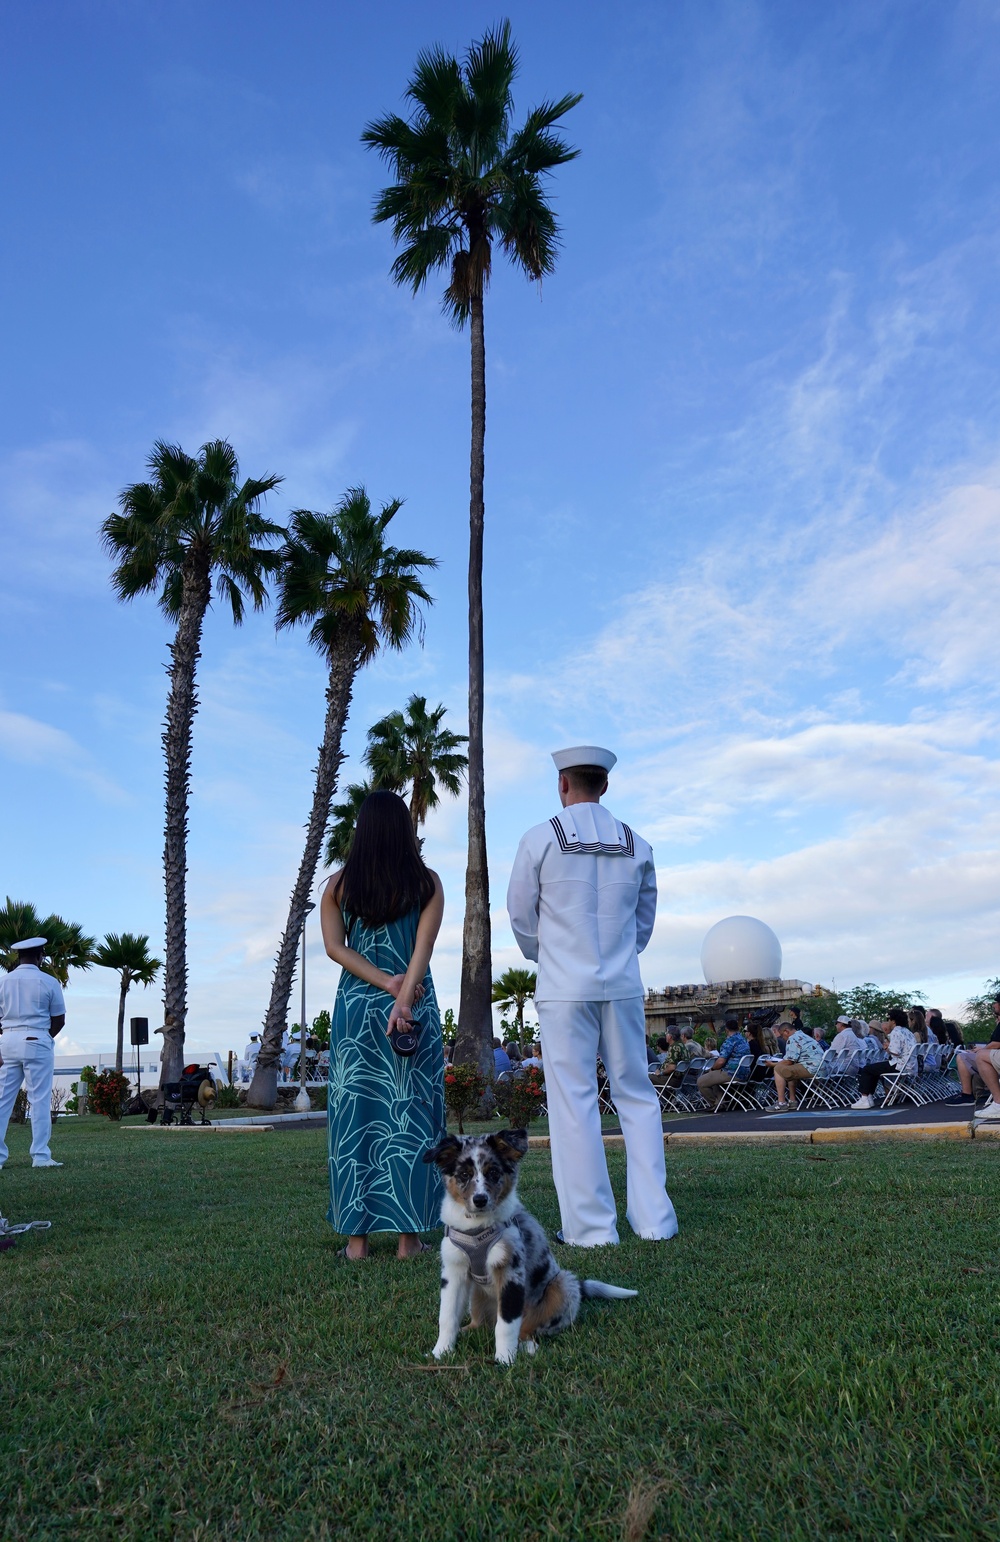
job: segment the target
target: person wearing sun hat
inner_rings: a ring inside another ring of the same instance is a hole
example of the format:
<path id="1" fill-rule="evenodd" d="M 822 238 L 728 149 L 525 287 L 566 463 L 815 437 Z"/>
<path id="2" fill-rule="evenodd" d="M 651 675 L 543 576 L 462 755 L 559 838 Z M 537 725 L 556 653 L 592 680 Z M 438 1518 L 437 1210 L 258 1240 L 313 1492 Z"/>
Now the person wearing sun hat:
<path id="1" fill-rule="evenodd" d="M 512 928 L 522 954 L 538 964 L 534 998 L 542 1044 L 553 1171 L 565 1242 L 587 1247 L 618 1243 L 617 1216 L 603 1145 L 596 1072 L 598 1054 L 604 1064 L 625 1142 L 627 1162 L 627 1218 L 636 1234 L 662 1241 L 677 1234 L 677 1219 L 665 1185 L 664 1145 L 659 1100 L 647 1071 L 643 987 L 637 958 L 652 934 L 656 908 L 656 882 L 652 850 L 643 839 L 600 804 L 617 757 L 601 746 L 579 745 L 553 753 L 562 812 L 527 832 L 519 843 L 506 900 Z"/>
<path id="2" fill-rule="evenodd" d="M 0 1168 L 7 1161 L 6 1131 L 19 1089 L 26 1083 L 32 1128 L 31 1155 L 33 1168 L 63 1166 L 52 1158 L 49 1146 L 52 1125 L 51 1100 L 54 1066 L 54 1038 L 65 1024 L 65 1002 L 59 981 L 41 970 L 47 938 L 33 937 L 10 945 L 18 960 L 16 966 L 0 980 L 0 1050 L 4 1061 L 0 1069 Z"/>

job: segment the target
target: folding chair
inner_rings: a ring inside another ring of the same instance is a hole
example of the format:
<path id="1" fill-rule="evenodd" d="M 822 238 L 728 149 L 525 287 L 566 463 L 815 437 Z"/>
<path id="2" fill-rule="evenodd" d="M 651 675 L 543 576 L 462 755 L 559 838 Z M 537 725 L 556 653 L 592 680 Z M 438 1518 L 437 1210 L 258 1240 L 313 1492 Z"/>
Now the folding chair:
<path id="1" fill-rule="evenodd" d="M 918 1083 L 919 1075 L 919 1063 L 915 1050 L 903 1068 L 889 1073 L 883 1073 L 880 1084 L 884 1090 L 882 1108 L 889 1108 L 904 1098 L 918 1105 L 925 1101 L 920 1092 Z"/>
<path id="2" fill-rule="evenodd" d="M 737 1063 L 729 1081 L 723 1086 L 722 1093 L 715 1107 L 715 1113 L 721 1113 L 737 1109 L 745 1112 L 759 1107 L 749 1086 L 749 1080 L 754 1060 L 753 1055 L 748 1054 L 741 1057 Z"/>
<path id="3" fill-rule="evenodd" d="M 819 1106 L 830 1109 L 845 1106 L 842 1083 L 844 1078 L 844 1057 L 832 1050 L 827 1050 L 812 1077 L 806 1082 L 804 1090 L 799 1082 L 801 1094 L 798 1099 L 798 1109 L 804 1110 L 811 1106 Z"/>
<path id="4" fill-rule="evenodd" d="M 694 1113 L 707 1110 L 708 1106 L 698 1090 L 697 1084 L 699 1076 L 711 1065 L 711 1060 L 693 1059 L 686 1064 L 680 1087 L 674 1091 L 672 1106 L 673 1111 Z"/>

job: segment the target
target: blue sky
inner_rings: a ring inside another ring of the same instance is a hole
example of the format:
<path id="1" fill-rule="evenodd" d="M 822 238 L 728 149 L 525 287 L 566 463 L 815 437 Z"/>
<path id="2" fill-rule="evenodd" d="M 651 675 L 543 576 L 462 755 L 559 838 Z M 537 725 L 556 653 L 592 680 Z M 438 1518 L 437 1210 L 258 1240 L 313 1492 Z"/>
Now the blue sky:
<path id="1" fill-rule="evenodd" d="M 518 834 L 553 809 L 552 747 L 586 738 L 610 743 L 622 758 L 608 802 L 655 843 L 661 912 L 643 968 L 647 985 L 698 980 L 701 936 L 726 913 L 759 914 L 781 937 L 787 977 L 916 985 L 948 1005 L 1000 971 L 1000 764 L 993 581 L 1000 563 L 997 229 L 1000 12 L 995 4 L 739 3 L 456 5 L 38 2 L 0 13 L 3 209 L 0 517 L 4 534 L 0 759 L 5 817 L 2 889 L 103 932 L 144 929 L 162 947 L 160 743 L 168 632 L 153 603 L 116 604 L 96 532 L 124 483 L 141 478 L 153 439 L 231 438 L 245 474 L 284 474 L 272 511 L 328 506 L 357 481 L 377 500 L 404 496 L 397 535 L 441 557 L 424 647 L 375 664 L 358 683 L 348 736 L 354 774 L 368 724 L 417 689 L 464 719 L 469 345 L 441 317 L 436 292 L 415 299 L 390 285 L 391 237 L 368 218 L 383 173 L 358 140 L 367 118 L 398 107 L 418 49 L 436 41 L 456 50 L 508 13 L 522 53 L 517 115 L 545 96 L 585 92 L 566 129 L 583 154 L 554 181 L 565 251 L 541 294 L 499 267 L 487 306 L 487 783 L 496 965 L 516 961 L 502 901 Z M 302 637 L 276 636 L 266 615 L 236 631 L 218 611 L 205 631 L 191 817 L 191 1042 L 237 1048 L 261 1018 L 302 834 L 323 710 L 323 670 Z M 435 967 L 443 1003 L 457 1005 L 465 809 L 456 803 L 431 820 L 428 849 L 449 901 Z M 72 980 L 68 1039 L 87 1047 L 109 1042 L 115 980 L 98 970 Z M 312 940 L 311 1007 L 331 1004 L 336 974 Z M 158 1014 L 154 991 L 133 996 L 131 1010 Z"/>

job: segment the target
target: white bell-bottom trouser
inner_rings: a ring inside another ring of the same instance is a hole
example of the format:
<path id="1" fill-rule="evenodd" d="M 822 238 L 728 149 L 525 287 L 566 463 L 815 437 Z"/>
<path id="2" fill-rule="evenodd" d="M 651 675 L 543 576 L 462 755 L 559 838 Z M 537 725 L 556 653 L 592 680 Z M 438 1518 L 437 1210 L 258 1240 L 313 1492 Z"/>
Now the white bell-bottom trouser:
<path id="1" fill-rule="evenodd" d="M 4 1057 L 0 1071 L 0 1166 L 7 1160 L 6 1132 L 15 1101 L 23 1082 L 26 1086 L 29 1104 L 32 1132 L 30 1152 L 32 1159 L 52 1159 L 49 1147 L 52 1124 L 51 1105 L 54 1065 L 54 1042 L 51 1035 L 40 1030 L 31 1034 L 7 1029 L 0 1038 L 0 1053 Z"/>
<path id="2" fill-rule="evenodd" d="M 616 1209 L 603 1145 L 596 1073 L 598 1053 L 604 1064 L 625 1142 L 627 1162 L 627 1220 L 639 1237 L 664 1240 L 677 1234 L 676 1212 L 666 1191 L 663 1131 L 659 1101 L 647 1069 L 643 997 L 606 1002 L 537 1001 L 551 1144 L 551 1158 L 565 1241 L 584 1247 L 618 1242 Z"/>

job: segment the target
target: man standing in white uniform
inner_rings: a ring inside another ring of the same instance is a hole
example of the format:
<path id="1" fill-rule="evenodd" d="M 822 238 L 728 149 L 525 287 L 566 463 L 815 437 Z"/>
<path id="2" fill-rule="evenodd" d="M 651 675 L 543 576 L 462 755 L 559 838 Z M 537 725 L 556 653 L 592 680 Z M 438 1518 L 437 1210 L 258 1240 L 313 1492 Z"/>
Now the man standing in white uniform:
<path id="1" fill-rule="evenodd" d="M 506 897 L 512 928 L 524 957 L 538 962 L 535 996 L 543 1052 L 553 1171 L 565 1242 L 587 1247 L 618 1243 L 616 1210 L 602 1140 L 596 1073 L 598 1053 L 605 1065 L 627 1152 L 627 1219 L 639 1237 L 662 1240 L 676 1235 L 678 1221 L 665 1187 L 664 1145 L 659 1101 L 647 1070 L 643 990 L 637 958 L 651 937 L 656 907 L 656 878 L 651 847 L 600 804 L 616 755 L 597 746 L 579 746 L 554 753 L 562 813 L 529 831 L 520 841 Z"/>
<path id="2" fill-rule="evenodd" d="M 8 1158 L 7 1127 L 21 1083 L 26 1083 L 32 1128 L 31 1156 L 33 1168 L 63 1166 L 52 1159 L 49 1147 L 52 1123 L 51 1104 L 54 1063 L 54 1039 L 65 1024 L 65 1004 L 61 986 L 55 978 L 40 969 L 47 939 L 36 937 L 14 944 L 12 950 L 20 956 L 17 967 L 0 980 L 0 1051 L 4 1060 L 0 1072 L 0 1168 Z"/>

